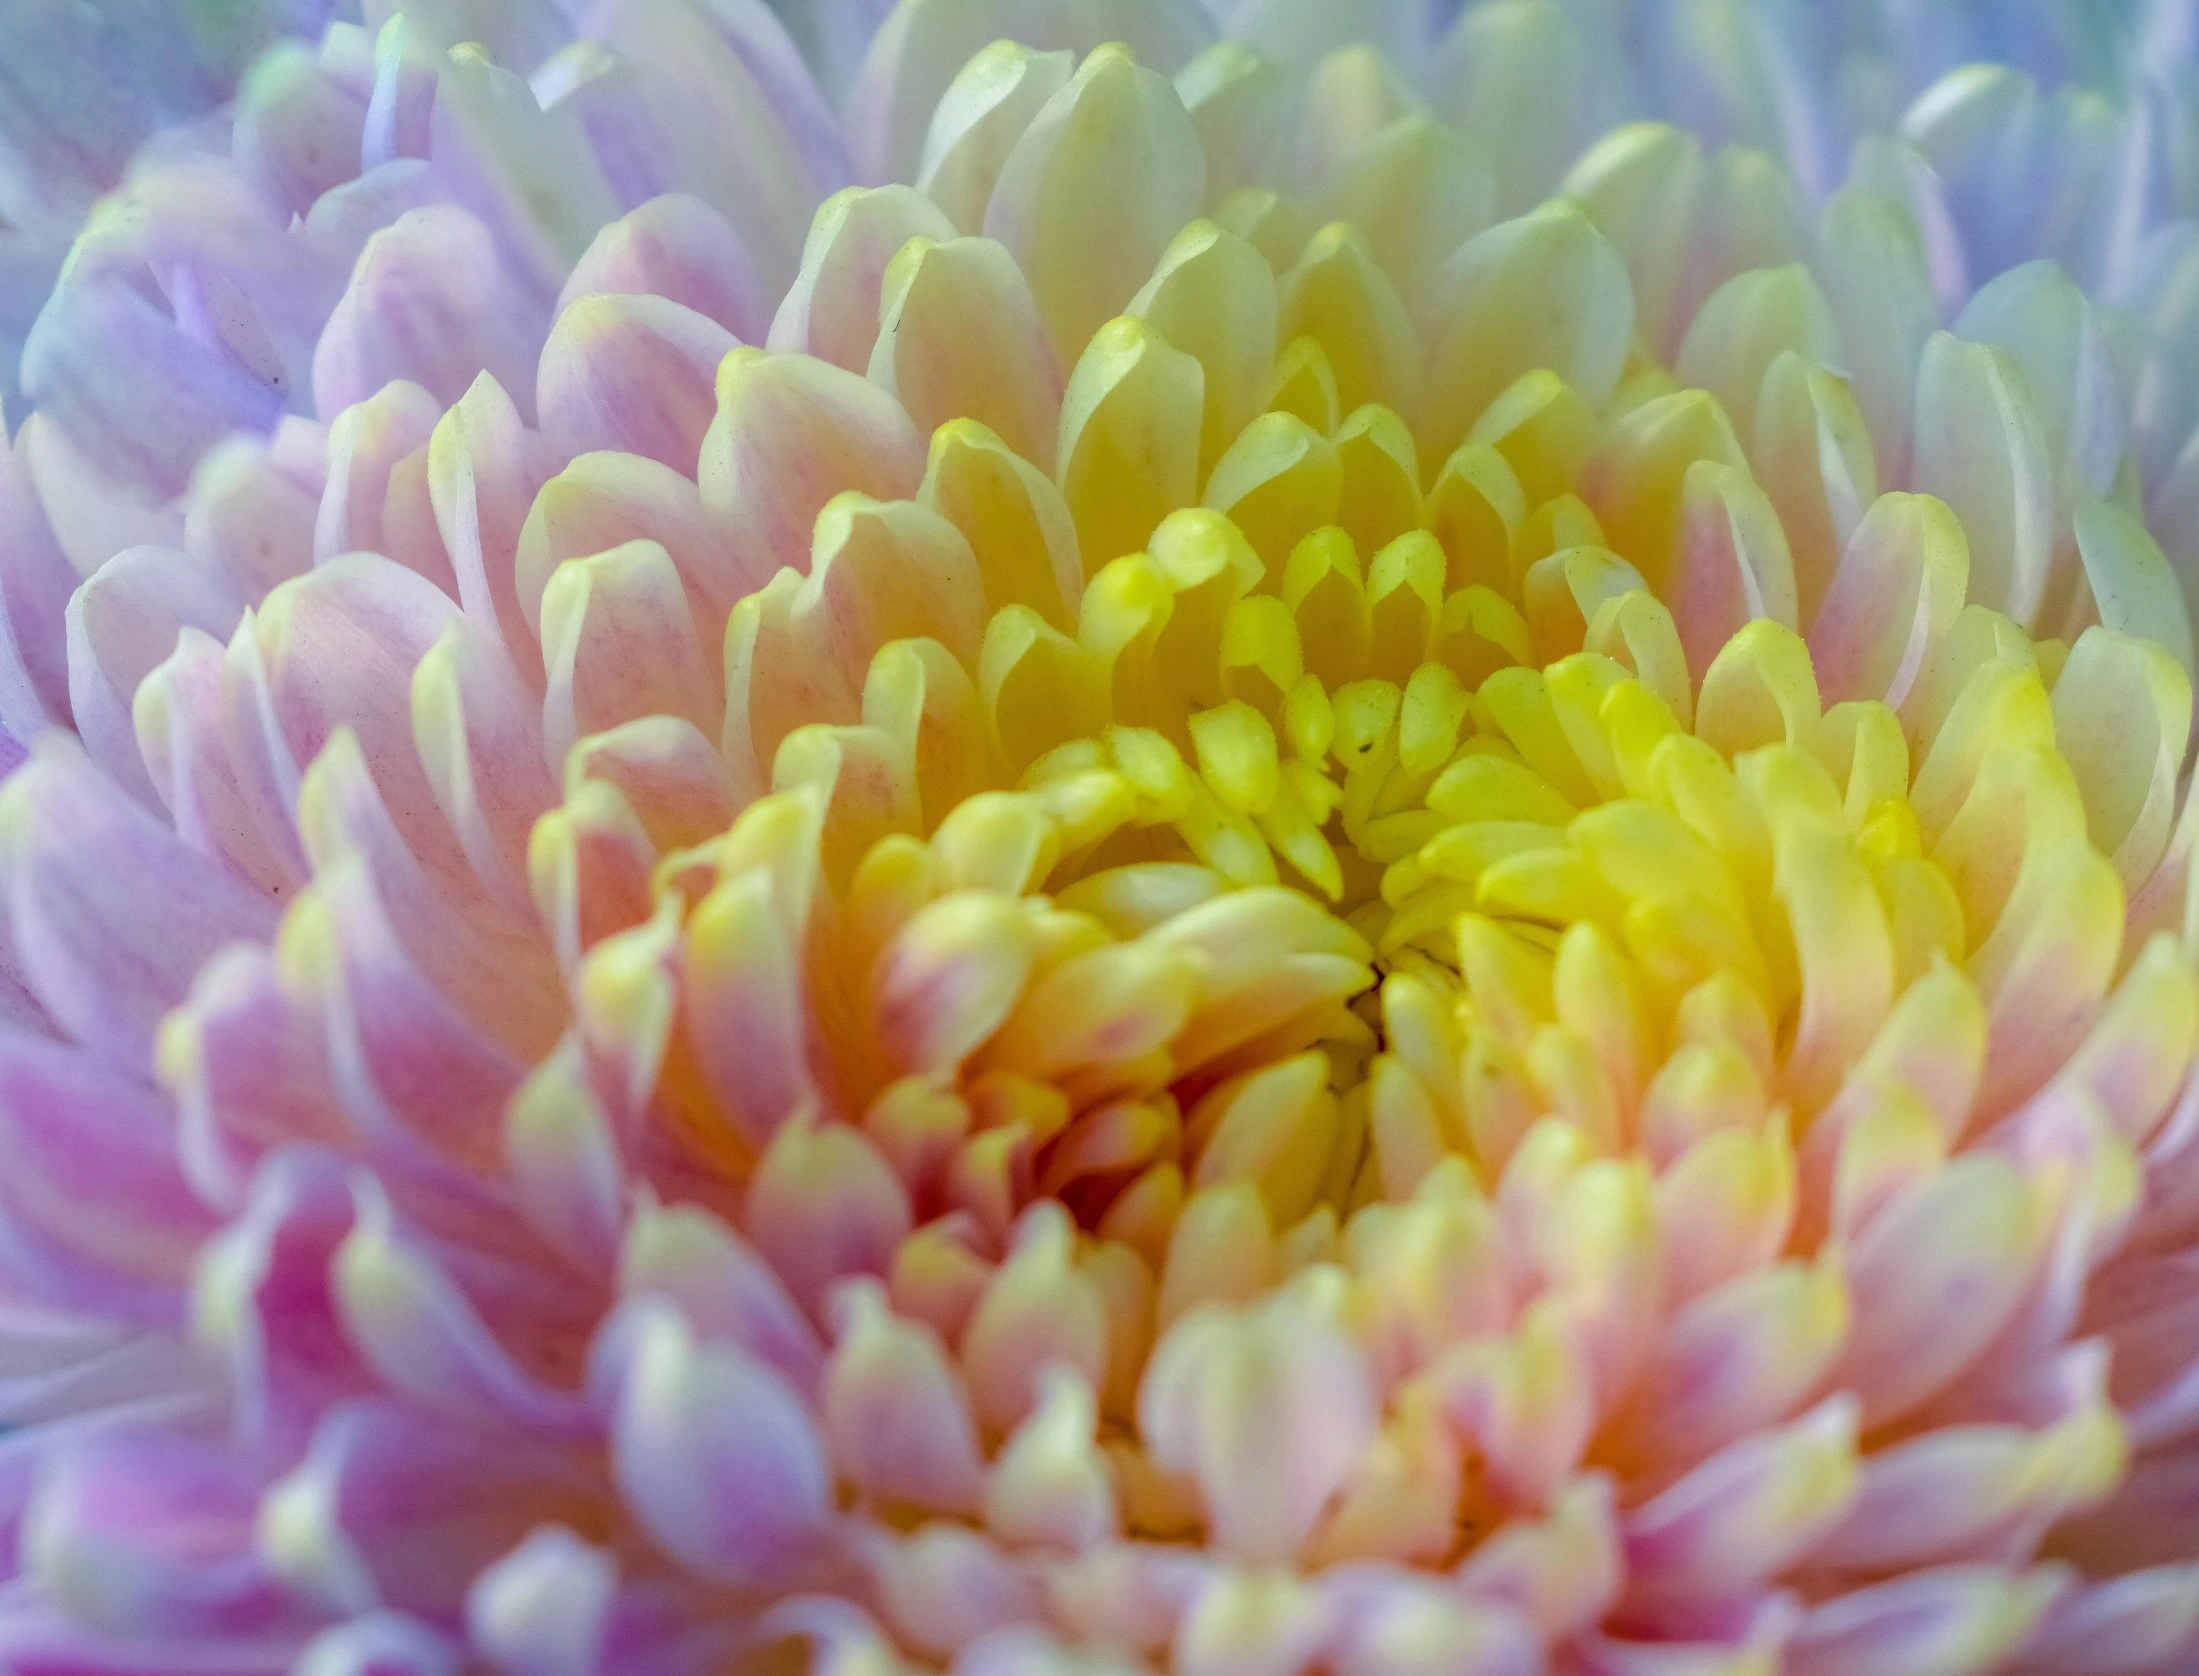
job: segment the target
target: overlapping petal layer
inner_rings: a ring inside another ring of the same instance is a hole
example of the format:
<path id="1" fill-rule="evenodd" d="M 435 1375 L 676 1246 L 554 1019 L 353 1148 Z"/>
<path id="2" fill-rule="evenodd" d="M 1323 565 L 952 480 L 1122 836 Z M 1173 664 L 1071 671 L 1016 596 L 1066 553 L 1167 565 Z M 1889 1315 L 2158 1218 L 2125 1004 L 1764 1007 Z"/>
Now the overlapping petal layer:
<path id="1" fill-rule="evenodd" d="M 777 303 L 749 205 L 654 194 L 498 291 L 493 267 L 550 249 L 450 189 L 370 240 L 310 357 L 320 415 L 198 461 L 173 547 L 129 546 L 70 594 L 82 532 L 49 530 L 21 489 L 9 594 L 62 619 L 63 655 L 20 633 L 8 703 L 73 718 L 0 787 L 9 1007 L 5 1232 L 18 1575 L 0 1646 L 28 1668 L 562 1672 L 847 1669 L 1481 1672 L 2176 1670 L 2199 1638 L 2192 1516 L 2194 1046 L 2187 615 L 2143 508 L 2140 422 L 2102 310 L 2052 267 L 2011 268 L 1939 330 L 1931 204 L 1863 179 L 1815 209 L 1769 159 L 1638 126 L 1598 143 L 1548 205 L 1513 202 L 1530 166 L 1426 116 L 1365 52 L 1327 56 L 1305 87 L 1174 14 L 926 22 L 918 5 L 885 26 L 853 150 L 915 180 L 828 199 Z M 421 119 L 402 24 L 389 24 L 361 134 Z M 60 417 L 20 442 L 10 483 L 129 458 L 115 437 L 72 455 Z M 476 54 L 431 72 L 440 113 L 518 95 Z M 633 113 L 598 52 L 570 49 L 607 129 Z"/>

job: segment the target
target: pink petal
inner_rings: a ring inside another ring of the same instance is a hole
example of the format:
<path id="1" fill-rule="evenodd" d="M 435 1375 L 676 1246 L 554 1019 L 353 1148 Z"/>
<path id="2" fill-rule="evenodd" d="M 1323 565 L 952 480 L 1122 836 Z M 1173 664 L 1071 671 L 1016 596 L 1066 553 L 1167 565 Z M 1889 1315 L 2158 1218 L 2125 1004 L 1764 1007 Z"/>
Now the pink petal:
<path id="1" fill-rule="evenodd" d="M 1816 1388 L 1845 1342 L 1850 1320 L 1846 1289 L 1838 1269 L 1790 1263 L 1737 1277 L 1685 1304 L 1673 1317 L 1659 1341 L 1642 1388 L 1612 1432 L 1620 1446 L 1647 1466 L 1691 1463 L 1715 1449 L 1785 1418 Z"/>
<path id="2" fill-rule="evenodd" d="M 889 1268 L 893 1251 L 912 1225 L 907 1197 L 898 1179 L 861 1132 L 845 1124 L 817 1123 L 798 1117 L 778 1129 L 750 1187 L 746 1219 L 749 1235 L 796 1300 L 818 1318 L 833 1282 L 852 1275 L 882 1276 Z"/>
<path id="3" fill-rule="evenodd" d="M 601 1666 L 618 1584 L 615 1558 L 561 1526 L 544 1526 L 530 1533 L 519 1545 L 477 1576 L 468 1592 L 465 1616 L 468 1636 L 505 1676 L 592 1676 Z"/>
<path id="4" fill-rule="evenodd" d="M 259 1476 L 250 1461 L 190 1433 L 166 1434 L 149 1429 L 54 1449 L 25 1516 L 27 1560 L 46 1585 L 67 1596 L 79 1618 L 107 1627 L 172 1636 L 186 1644 L 297 1619 L 256 1550 L 254 1527 Z"/>
<path id="5" fill-rule="evenodd" d="M 482 371 L 531 402 L 533 353 L 547 323 L 542 311 L 507 277 L 495 244 L 480 222 L 459 208 L 442 205 L 410 211 L 370 239 L 314 353 L 313 392 L 317 410 L 329 420 L 397 378 L 420 384 L 442 405 L 454 404 Z"/>
<path id="6" fill-rule="evenodd" d="M 884 1609 L 893 1625 L 914 1647 L 943 1658 L 1001 1626 L 1032 1622 L 1042 1615 L 1037 1583 L 1019 1562 L 1021 1556 L 1005 1552 L 982 1534 L 949 1521 L 933 1521 L 904 1538 L 883 1540 L 869 1562 Z"/>
<path id="7" fill-rule="evenodd" d="M 1096 1284 L 1074 1263 L 1074 1227 L 1059 1207 L 1041 1203 L 1027 1211 L 1018 1228 L 1015 1250 L 991 1278 L 963 1335 L 962 1356 L 978 1420 L 994 1432 L 1007 1432 L 1023 1421 L 1040 1398 L 1042 1378 L 1050 1367 L 1071 1370 L 1095 1389 L 1105 1381 L 1108 1362 L 1108 1325 L 1105 1302 Z"/>
<path id="8" fill-rule="evenodd" d="M 1919 1572 L 1835 1598 L 1807 1611 L 1787 1650 L 1785 1669 L 1795 1676 L 1983 1676 L 2019 1647 L 2067 1583 L 2067 1575 L 2050 1567 L 2015 1573 L 2000 1567 L 1950 1567 Z"/>
<path id="9" fill-rule="evenodd" d="M 811 208 L 848 179 L 847 161 L 828 107 L 803 69 L 778 20 L 761 6 L 663 7 L 644 0 L 596 0 L 583 20 L 582 34 L 608 47 L 634 69 L 639 96 L 673 158 L 671 185 L 705 200 L 731 223 L 753 263 L 764 296 L 778 296 L 789 284 Z"/>
<path id="10" fill-rule="evenodd" d="M 1875 501 L 1849 540 L 1808 632 L 1808 644 L 1825 700 L 1879 699 L 1898 707 L 1908 696 L 1932 651 L 1961 608 L 1970 577 L 1970 551 L 1960 523 L 1945 504 L 1929 495 L 1885 494 Z"/>
<path id="11" fill-rule="evenodd" d="M 1698 680 L 1727 641 L 1750 621 L 1765 617 L 1795 628 L 1798 621 L 1793 564 L 1776 509 L 1746 473 L 1716 462 L 1700 461 L 1687 470 L 1679 512 L 1681 531 L 1668 590 L 1673 617 L 1690 665 Z"/>
<path id="12" fill-rule="evenodd" d="M 675 715 L 651 715 L 580 741 L 567 765 L 569 781 L 580 778 L 617 788 L 655 845 L 667 853 L 696 845 L 729 828 L 736 812 L 718 747 L 694 725 Z"/>
<path id="13" fill-rule="evenodd" d="M 139 683 L 175 650 L 179 631 L 188 626 L 224 640 L 233 631 L 244 602 L 232 580 L 220 568 L 163 548 L 139 547 L 115 555 L 74 593 L 67 612 L 71 709 L 87 752 L 120 784 L 148 803 L 154 788 L 138 743 L 132 708 Z"/>
<path id="14" fill-rule="evenodd" d="M 502 632 L 521 674 L 531 680 L 524 614 L 517 603 L 515 560 L 524 525 L 538 490 L 559 464 L 557 450 L 526 426 L 511 399 L 497 381 L 485 374 L 475 381 L 438 424 L 429 452 L 429 484 L 435 519 L 458 584 L 458 600 L 480 626 Z M 521 390 L 531 389 L 531 363 Z"/>
<path id="15" fill-rule="evenodd" d="M 674 1311 L 661 1305 L 641 1305 L 616 1319 L 610 1330 L 621 1369 L 613 1429 L 614 1466 L 625 1498 L 654 1540 L 691 1568 L 729 1581 L 759 1583 L 795 1576 L 811 1562 L 832 1513 L 832 1485 L 819 1436 L 796 1394 L 776 1372 L 732 1343 L 697 1344 Z"/>
<path id="16" fill-rule="evenodd" d="M 625 1158 L 602 1101 L 590 1082 L 583 1055 L 569 1038 L 523 1082 L 507 1108 L 504 1132 L 506 1161 L 519 1211 L 546 1240 L 591 1273 L 608 1276 L 615 1266 L 626 1219 L 628 1191 Z"/>
<path id="17" fill-rule="evenodd" d="M 676 1305 L 704 1342 L 729 1341 L 776 1370 L 805 1401 L 815 1399 L 826 1362 L 824 1345 L 776 1273 L 738 1232 L 695 1206 L 642 1207 L 632 1222 L 620 1268 L 621 1292 L 632 1297 L 661 1297 Z"/>
<path id="18" fill-rule="evenodd" d="M 803 249 L 801 270 L 773 317 L 766 345 L 773 351 L 805 353 L 851 372 L 862 373 L 869 364 L 880 329 L 881 296 L 888 263 L 909 240 L 920 236 L 937 242 L 953 239 L 956 230 L 933 201 L 903 185 L 868 189 L 851 188 L 835 195 L 819 208 Z"/>
<path id="19" fill-rule="evenodd" d="M 2002 1326 L 2028 1289 L 2044 1242 L 2028 1182 L 2001 1157 L 1970 1153 L 1908 1187 L 1866 1229 L 1848 1259 L 1855 1325 L 1840 1378 L 1861 1396 L 1868 1427 L 1896 1417 L 1956 1378 Z"/>
<path id="20" fill-rule="evenodd" d="M 396 380 L 331 419 L 327 455 L 327 479 L 316 516 L 313 557 L 317 564 L 345 552 L 365 550 L 395 553 L 385 542 L 385 506 L 393 492 L 392 473 L 404 457 L 427 446 L 443 405 L 418 384 Z"/>
<path id="21" fill-rule="evenodd" d="M 703 437 L 716 411 L 715 376 L 718 364 L 738 340 L 713 321 L 664 298 L 599 295 L 581 298 L 561 313 L 543 349 L 538 371 L 537 394 L 545 437 L 567 455 L 605 449 L 646 456 L 692 477 Z"/>
<path id="22" fill-rule="evenodd" d="M 460 1609 L 468 1581 L 540 1522 L 583 1522 L 600 1509 L 609 1488 L 576 1460 L 517 1431 L 487 1432 L 443 1420 L 422 1410 L 380 1399 L 338 1406 L 320 1422 L 305 1459 L 270 1491 L 261 1509 L 262 1544 L 272 1566 L 302 1597 L 336 1614 L 362 1613 L 378 1604 L 442 1614 Z"/>
<path id="23" fill-rule="evenodd" d="M 2199 1573 L 2181 1564 L 2135 1572 L 2079 1587 L 2057 1602 L 2015 1668 L 2026 1676 L 2132 1676 L 2161 1666 L 2199 1641 Z"/>
<path id="24" fill-rule="evenodd" d="M 715 726 L 723 715 L 722 679 L 706 658 L 677 570 L 665 550 L 653 542 L 635 541 L 588 558 L 568 560 L 552 575 L 542 603 L 542 637 L 549 688 L 545 700 L 543 739 L 551 762 L 562 762 L 578 739 L 651 715 L 682 716 L 699 727 Z"/>
<path id="25" fill-rule="evenodd" d="M 210 1218 L 183 1178 L 176 1155 L 174 1114 L 162 1097 L 111 1072 L 90 1055 L 44 1039 L 10 1031 L 0 1034 L 0 1181 L 0 1262 L 19 1291 L 54 1308 L 88 1310 L 112 1318 L 157 1322 L 177 1316 L 195 1245 L 211 1230 Z"/>
<path id="26" fill-rule="evenodd" d="M 468 617 L 452 618 L 414 671 L 411 687 L 413 729 L 419 760 L 434 797 L 478 883 L 512 916 L 523 918 L 530 912 L 527 894 L 529 844 L 536 820 L 557 803 L 557 785 L 543 741 L 540 704 L 515 673 L 501 640 Z"/>
<path id="27" fill-rule="evenodd" d="M 159 1018 L 182 997 L 192 975 L 221 944 L 239 938 L 263 938 L 273 930 L 274 910 L 264 897 L 186 846 L 114 785 L 74 745 L 55 736 L 42 745 L 0 792 L 0 870 L 4 870 L 13 934 L 30 986 L 49 1013 L 78 1039 L 127 1065 L 149 1066 Z M 118 877 L 134 881 L 127 894 L 113 889 Z"/>
<path id="28" fill-rule="evenodd" d="M 737 350 L 727 356 L 718 373 L 718 413 L 705 439 L 698 468 L 704 510 L 720 528 L 732 555 L 734 572 L 754 587 L 782 567 L 807 571 L 815 516 L 833 496 L 852 489 L 888 501 L 911 496 L 923 478 L 924 449 L 913 426 L 898 404 L 858 375 L 806 357 Z"/>
<path id="29" fill-rule="evenodd" d="M 240 1436 L 287 1456 L 304 1447 L 317 1420 L 331 1405 L 368 1389 L 374 1377 L 349 1341 L 338 1311 L 331 1276 L 332 1258 L 354 1223 L 349 1167 L 329 1152 L 299 1147 L 271 1159 L 253 1176 L 242 1214 L 204 1246 L 197 1295 L 208 1345 L 222 1357 L 236 1397 Z"/>
<path id="30" fill-rule="evenodd" d="M 947 1354 L 930 1329 L 891 1315 L 877 1284 L 858 1281 L 842 1293 L 843 1327 L 823 1389 L 823 1410 L 835 1467 L 863 1493 L 880 1501 L 944 1513 L 974 1512 L 980 1503 L 982 1461 L 967 1396 Z"/>
<path id="31" fill-rule="evenodd" d="M 323 492 L 321 464 L 326 438 L 310 421 L 289 418 L 273 443 L 254 438 L 230 438 L 208 452 L 194 473 L 184 531 L 184 552 L 199 564 L 224 571 L 247 598 L 259 599 L 274 585 L 312 566 L 319 500 Z"/>
<path id="32" fill-rule="evenodd" d="M 376 555 L 354 554 L 330 563 L 276 589 L 256 618 L 248 615 L 232 642 L 225 686 L 232 740 L 251 751 L 239 764 L 240 781 L 257 804 L 262 826 L 287 835 L 295 818 L 297 777 L 341 725 L 356 734 L 406 839 L 426 846 L 438 839 L 441 820 L 412 746 L 409 686 L 412 669 L 457 611 L 448 597 L 412 572 Z"/>
<path id="33" fill-rule="evenodd" d="M 591 1428 L 579 1398 L 550 1387 L 523 1368 L 426 1244 L 399 1227 L 385 1192 L 363 1173 L 353 1187 L 357 1208 L 354 1225 L 335 1255 L 331 1276 L 344 1325 L 359 1350 L 390 1387 L 442 1412 L 520 1428 L 545 1436 L 586 1436 Z M 499 1318 L 498 1327 L 515 1332 L 523 1323 Z"/>
<path id="34" fill-rule="evenodd" d="M 655 461 L 620 453 L 583 454 L 543 486 L 528 514 L 518 544 L 514 581 L 520 610 L 539 639 L 541 598 L 551 574 L 565 559 L 590 557 L 632 540 L 652 540 L 669 551 L 695 603 L 698 621 L 714 646 L 722 640 L 724 618 L 737 600 L 769 580 L 769 570 L 751 574 L 738 570 L 724 538 L 706 516 L 694 483 Z"/>
<path id="35" fill-rule="evenodd" d="M 1852 1499 L 1856 1478 L 1856 1404 L 1849 1396 L 1832 1397 L 1789 1427 L 1753 1434 L 1709 1459 L 1625 1517 L 1623 1524 L 1631 1596 L 1638 1602 L 1734 1595 L 1779 1574 L 1840 1519 Z"/>
<path id="36" fill-rule="evenodd" d="M 323 1027 L 309 1006 L 284 988 L 273 950 L 262 944 L 235 944 L 219 952 L 194 978 L 189 996 L 164 1022 L 160 1072 L 179 1107 L 182 1162 L 196 1190 L 208 1203 L 226 1210 L 241 1206 L 260 1158 L 287 1143 L 333 1143 L 345 1137 L 344 1124 L 332 1107 Z"/>
<path id="37" fill-rule="evenodd" d="M 721 215 L 697 198 L 677 192 L 653 198 L 603 228 L 576 264 L 557 301 L 559 315 L 578 298 L 601 294 L 661 297 L 714 321 L 742 342 L 758 342 L 769 326 L 753 265 L 738 236 Z"/>
<path id="38" fill-rule="evenodd" d="M 1284 1559 L 1298 1550 L 1374 1435 L 1379 1416 L 1369 1371 L 1357 1347 L 1286 1292 L 1245 1310 L 1210 1304 L 1190 1311 L 1169 1328 L 1150 1358 L 1139 1387 L 1139 1432 L 1157 1464 L 1191 1477 L 1198 1486 L 1213 1542 L 1226 1552 L 1253 1561 Z"/>

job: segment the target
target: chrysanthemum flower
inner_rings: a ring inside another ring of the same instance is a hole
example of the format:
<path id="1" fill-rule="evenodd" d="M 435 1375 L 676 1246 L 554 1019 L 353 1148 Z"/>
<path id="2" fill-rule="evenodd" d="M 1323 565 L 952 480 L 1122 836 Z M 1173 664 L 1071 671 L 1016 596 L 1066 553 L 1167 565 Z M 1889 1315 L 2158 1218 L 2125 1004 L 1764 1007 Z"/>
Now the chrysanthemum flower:
<path id="1" fill-rule="evenodd" d="M 1839 185 L 1725 140 L 1769 109 L 1869 131 L 1876 107 L 1766 82 L 1801 36 L 1742 32 L 1650 66 L 1535 3 L 1470 11 L 1431 95 L 1308 9 L 1255 8 L 1223 43 L 1189 10 L 906 4 L 882 24 L 845 98 L 851 187 L 776 256 L 766 222 L 831 181 L 717 173 L 714 141 L 795 147 L 816 96 L 767 18 L 736 5 L 602 9 L 581 30 L 511 7 L 511 38 L 434 57 L 396 20 L 253 72 L 227 163 L 101 212 L 49 308 L 0 525 L 15 662 L 0 723 L 40 734 L 0 791 L 7 1011 L 0 1074 L 10 1570 L 0 1664 L 62 1672 L 1445 1672 L 1474 1676 L 2138 1676 L 2199 1657 L 2199 898 L 2186 774 L 2193 636 L 2180 587 L 2187 231 L 2148 232 L 2153 185 L 2095 227 L 2087 158 L 2042 110 L 2138 135 L 2141 117 L 1970 75 L 1938 86 Z M 1521 99 L 1533 51 L 1582 40 L 1653 90 L 1727 68 L 1702 139 L 1596 103 Z M 2019 138 L 2075 181 L 2068 220 L 2002 226 Z M 2132 242 L 2070 278 L 2078 226 Z M 138 403 L 98 321 L 154 369 Z"/>
<path id="2" fill-rule="evenodd" d="M 134 3 L 49 4 L 29 0 L 0 14 L 0 402 L 15 408 L 17 361 L 24 337 L 95 197 L 118 183 L 136 151 L 156 135 L 164 148 L 192 144 L 195 125 L 234 93 L 239 75 L 260 52 L 288 30 L 319 30 L 330 10 L 325 0 L 237 0 L 215 7 L 172 7 Z"/>

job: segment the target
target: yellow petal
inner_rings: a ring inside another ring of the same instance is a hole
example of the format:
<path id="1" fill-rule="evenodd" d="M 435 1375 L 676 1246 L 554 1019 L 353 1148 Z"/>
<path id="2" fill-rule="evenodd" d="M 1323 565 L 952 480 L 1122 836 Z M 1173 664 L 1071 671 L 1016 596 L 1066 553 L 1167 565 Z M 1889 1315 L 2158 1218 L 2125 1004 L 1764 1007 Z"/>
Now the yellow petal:
<path id="1" fill-rule="evenodd" d="M 1204 380 L 1198 361 L 1173 347 L 1143 321 L 1124 317 L 1096 331 L 1077 362 L 1064 396 L 1055 476 L 1075 522 L 1088 577 L 1116 557 L 1141 550 L 1154 527 L 1170 510 L 1195 502 Z"/>

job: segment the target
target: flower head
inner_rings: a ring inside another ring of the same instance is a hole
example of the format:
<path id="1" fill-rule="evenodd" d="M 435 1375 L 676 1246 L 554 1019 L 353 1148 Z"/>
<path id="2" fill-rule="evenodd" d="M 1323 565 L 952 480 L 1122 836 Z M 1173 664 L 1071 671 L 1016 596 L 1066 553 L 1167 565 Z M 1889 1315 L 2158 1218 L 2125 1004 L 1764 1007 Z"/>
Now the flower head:
<path id="1" fill-rule="evenodd" d="M 1675 7 L 1697 46 L 1648 57 L 1561 5 L 1490 4 L 1450 28 L 1432 94 L 1314 8 L 1248 7 L 1232 40 L 1172 6 L 971 8 L 908 0 L 847 70 L 845 146 L 783 35 L 752 7 L 630 6 L 431 55 L 403 19 L 281 52 L 296 82 L 229 159 L 95 216 L 32 344 L 33 414 L 0 489 L 24 760 L 0 787 L 11 1018 L 0 1044 L 0 1265 L 13 1311 L 15 1583 L 0 1646 L 25 1668 L 563 1672 L 1119 1670 L 1539 1673 L 2175 1671 L 2198 1645 L 2190 1202 L 2198 1107 L 2189 617 L 2177 577 L 2180 233 L 2145 236 L 2080 271 L 2044 257 L 2078 222 L 2002 227 L 2007 82 L 1938 82 L 1889 137 L 1866 97 L 1780 79 L 1805 35 L 1738 7 Z M 1706 133 L 1621 117 L 1703 81 Z M 1821 145 L 1864 133 L 1836 186 Z"/>

